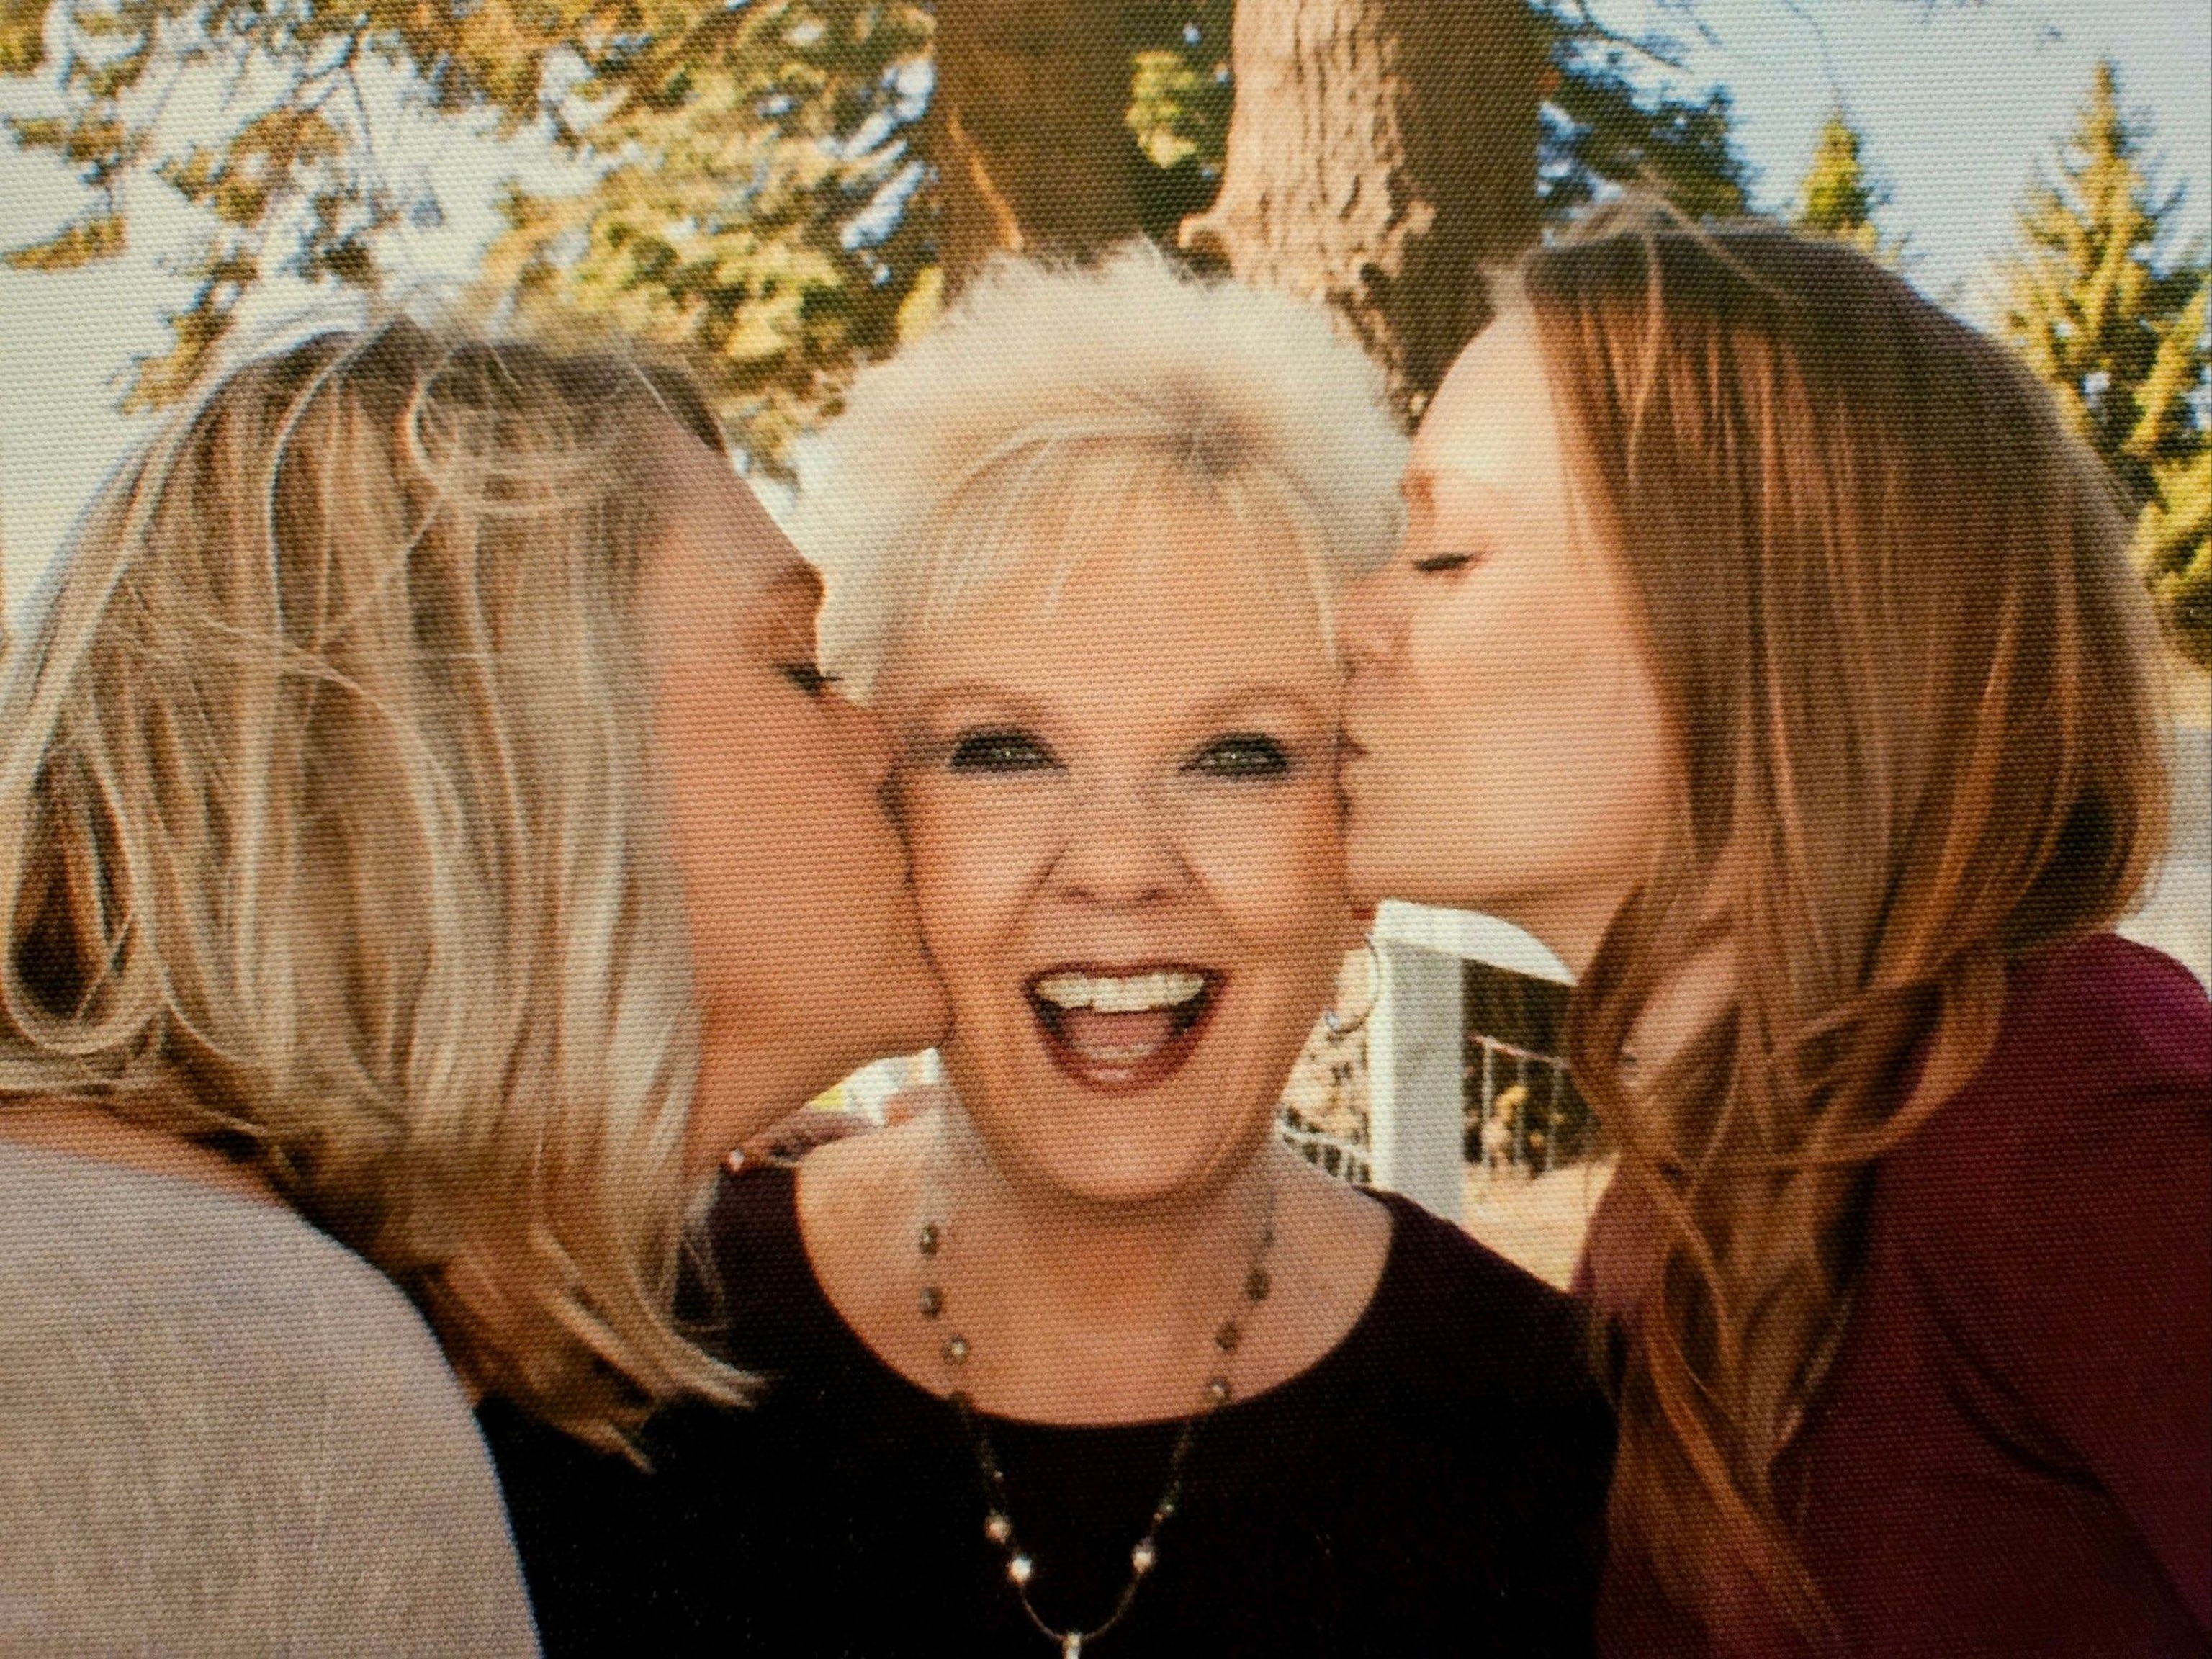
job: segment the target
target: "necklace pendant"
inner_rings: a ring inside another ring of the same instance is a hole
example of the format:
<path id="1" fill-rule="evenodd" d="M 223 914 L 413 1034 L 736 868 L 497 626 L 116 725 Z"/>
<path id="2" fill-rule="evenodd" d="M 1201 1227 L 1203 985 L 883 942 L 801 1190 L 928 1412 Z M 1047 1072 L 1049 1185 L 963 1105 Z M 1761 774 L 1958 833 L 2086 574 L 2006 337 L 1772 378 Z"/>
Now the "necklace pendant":
<path id="1" fill-rule="evenodd" d="M 1083 1644 L 1083 1636 L 1080 1631 L 1066 1632 L 1061 1638 L 1063 1659 L 1079 1659 Z"/>

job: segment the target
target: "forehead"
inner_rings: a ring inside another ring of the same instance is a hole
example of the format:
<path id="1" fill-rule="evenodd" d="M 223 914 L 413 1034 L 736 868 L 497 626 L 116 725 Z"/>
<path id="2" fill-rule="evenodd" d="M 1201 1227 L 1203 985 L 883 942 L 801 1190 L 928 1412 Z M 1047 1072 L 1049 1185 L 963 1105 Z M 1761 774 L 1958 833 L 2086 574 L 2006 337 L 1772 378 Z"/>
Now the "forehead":
<path id="1" fill-rule="evenodd" d="M 744 481 L 723 459 L 671 421 L 651 436 L 653 480 L 661 495 L 659 558 L 665 579 L 679 586 L 710 588 L 740 600 L 811 582 L 811 569 Z"/>
<path id="2" fill-rule="evenodd" d="M 1414 441 L 1406 483 L 1409 505 L 1448 512 L 1464 495 L 1475 506 L 1483 495 L 1503 491 L 1518 495 L 1555 489 L 1564 477 L 1557 419 L 1533 321 L 1524 309 L 1514 308 L 1500 315 L 1461 354 L 1431 400 Z"/>
<path id="3" fill-rule="evenodd" d="M 1294 533 L 1261 514 L 1248 523 L 1218 506 L 1154 497 L 1132 505 L 1124 518 L 1103 524 L 1034 526 L 1034 538 L 1018 537 L 1011 562 L 981 592 L 907 635 L 886 672 L 884 691 L 909 701 L 954 684 L 1000 689 L 1035 700 L 1138 712 L 1182 706 L 1237 691 L 1274 691 L 1321 701 L 1333 696 L 1335 670 L 1325 636 L 1322 603 Z"/>

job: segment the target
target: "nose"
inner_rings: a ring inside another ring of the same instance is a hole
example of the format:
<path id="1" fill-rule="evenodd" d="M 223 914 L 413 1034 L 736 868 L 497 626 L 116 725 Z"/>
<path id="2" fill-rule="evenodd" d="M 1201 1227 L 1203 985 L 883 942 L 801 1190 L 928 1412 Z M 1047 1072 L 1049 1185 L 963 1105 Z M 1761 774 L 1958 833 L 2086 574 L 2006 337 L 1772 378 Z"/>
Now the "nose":
<path id="1" fill-rule="evenodd" d="M 1133 791 L 1100 792 L 1077 808 L 1053 872 L 1055 888 L 1063 898 L 1114 909 L 1137 908 L 1173 895 L 1183 885 L 1188 872 L 1158 813 Z"/>
<path id="2" fill-rule="evenodd" d="M 1371 671 L 1389 665 L 1396 656 L 1403 632 L 1403 608 L 1396 562 L 1355 580 L 1346 589 L 1339 605 L 1338 643 L 1348 668 Z"/>

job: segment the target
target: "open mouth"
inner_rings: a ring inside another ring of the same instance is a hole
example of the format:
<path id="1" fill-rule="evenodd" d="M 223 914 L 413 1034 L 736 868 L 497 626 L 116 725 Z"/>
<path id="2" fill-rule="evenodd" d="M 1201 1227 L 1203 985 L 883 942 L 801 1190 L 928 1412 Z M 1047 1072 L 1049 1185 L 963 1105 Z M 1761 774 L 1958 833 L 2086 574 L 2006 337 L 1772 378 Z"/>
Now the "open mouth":
<path id="1" fill-rule="evenodd" d="M 1070 964 L 1056 966 L 1030 979 L 1026 993 L 1049 1056 L 1062 1073 L 1092 1088 L 1117 1091 L 1155 1086 L 1179 1068 L 1194 1048 L 1219 994 L 1224 978 L 1215 971 L 1184 963 L 1154 963 L 1109 968 Z"/>

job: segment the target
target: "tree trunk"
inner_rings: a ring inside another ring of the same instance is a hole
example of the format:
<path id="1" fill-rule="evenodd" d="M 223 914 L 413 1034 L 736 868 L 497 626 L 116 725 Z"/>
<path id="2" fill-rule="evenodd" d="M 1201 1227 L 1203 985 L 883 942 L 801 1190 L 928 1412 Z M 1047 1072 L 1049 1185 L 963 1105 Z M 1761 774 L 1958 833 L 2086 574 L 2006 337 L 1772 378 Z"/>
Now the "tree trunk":
<path id="1" fill-rule="evenodd" d="M 1125 122 L 1130 95 L 1130 56 L 1120 33 L 1120 8 L 1095 0 L 937 0 L 935 45 L 936 75 L 928 136 L 940 203 L 939 256 L 947 292 L 955 291 L 988 257 L 1001 251 L 1088 256 L 1139 233 L 1129 162 L 1134 145 Z"/>
<path id="2" fill-rule="evenodd" d="M 1508 260 L 1534 241 L 1540 231 L 1535 175 L 1543 38 L 1526 0 L 1237 0 L 1231 49 L 1237 89 L 1221 193 L 1211 210 L 1184 222 L 1182 242 L 1200 260 L 1223 264 L 1240 278 L 1325 300 L 1340 309 L 1387 368 L 1404 412 L 1415 416 L 1459 350 L 1487 316 L 1482 268 Z"/>

